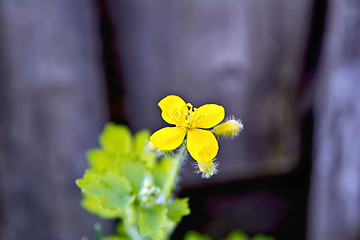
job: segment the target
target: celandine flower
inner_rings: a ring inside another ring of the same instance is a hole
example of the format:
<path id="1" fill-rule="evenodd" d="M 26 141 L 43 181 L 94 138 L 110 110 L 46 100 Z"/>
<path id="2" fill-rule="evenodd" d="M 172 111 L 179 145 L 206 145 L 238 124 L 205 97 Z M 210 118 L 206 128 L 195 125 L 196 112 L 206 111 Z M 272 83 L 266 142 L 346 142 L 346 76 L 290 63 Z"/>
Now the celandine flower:
<path id="1" fill-rule="evenodd" d="M 205 130 L 213 127 L 221 122 L 225 116 L 225 111 L 223 107 L 215 104 L 206 104 L 198 108 L 194 108 L 190 103 L 186 103 L 179 97 L 174 95 L 170 95 L 162 99 L 158 104 L 162 111 L 162 117 L 167 123 L 175 125 L 174 127 L 165 127 L 155 132 L 150 138 L 150 142 L 158 148 L 162 150 L 169 151 L 173 150 L 180 146 L 183 142 L 185 137 L 187 136 L 187 148 L 190 154 L 197 162 L 201 171 L 206 174 L 212 175 L 214 170 L 214 165 L 212 160 L 216 155 L 218 151 L 218 143 L 214 135 L 211 131 Z"/>

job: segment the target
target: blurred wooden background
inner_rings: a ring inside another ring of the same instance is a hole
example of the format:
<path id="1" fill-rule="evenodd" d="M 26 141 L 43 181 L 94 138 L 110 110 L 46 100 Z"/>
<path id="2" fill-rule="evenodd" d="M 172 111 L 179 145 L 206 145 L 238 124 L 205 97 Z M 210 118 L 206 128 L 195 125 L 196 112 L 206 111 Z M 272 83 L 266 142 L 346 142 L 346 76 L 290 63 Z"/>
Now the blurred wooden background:
<path id="1" fill-rule="evenodd" d="M 164 126 L 157 103 L 166 95 L 177 94 L 195 106 L 216 102 L 226 108 L 226 115 L 241 118 L 246 126 L 242 134 L 234 141 L 220 140 L 220 150 L 217 156 L 220 173 L 207 181 L 194 174 L 190 156 L 182 170 L 179 190 L 201 189 L 204 185 L 251 191 L 247 181 L 260 178 L 273 188 L 282 184 L 280 195 L 256 193 L 277 206 L 278 223 L 286 212 L 286 204 L 298 205 L 301 227 L 297 229 L 301 234 L 290 239 L 329 240 L 360 240 L 360 146 L 360 98 L 360 2 L 356 0 L 314 0 L 298 1 L 276 0 L 271 1 L 255 0 L 183 0 L 179 1 L 147 0 L 94 1 L 46 0 L 29 1 L 0 0 L 0 9 L 0 190 L 0 239 L 80 239 L 82 235 L 92 236 L 93 224 L 99 219 L 85 212 L 79 205 L 81 194 L 73 182 L 82 175 L 87 165 L 84 156 L 85 150 L 97 146 L 97 136 L 107 120 L 128 124 L 135 131 L 146 128 L 154 131 Z M 224 218 L 230 217 L 219 214 L 224 198 L 204 198 L 204 202 L 212 202 L 218 206 L 213 213 Z M 105 232 L 111 232 L 112 222 L 103 222 Z M 278 239 L 289 239 L 288 235 L 279 233 Z M 272 181 L 270 176 L 281 176 L 282 180 Z M 290 178 L 295 175 L 298 183 L 294 184 Z M 285 200 L 289 191 L 292 200 Z M 236 208 L 241 200 L 232 202 Z M 233 222 L 244 220 L 239 218 L 232 218 Z M 208 222 L 208 227 L 220 222 Z M 297 201 L 296 193 L 302 193 Z"/>

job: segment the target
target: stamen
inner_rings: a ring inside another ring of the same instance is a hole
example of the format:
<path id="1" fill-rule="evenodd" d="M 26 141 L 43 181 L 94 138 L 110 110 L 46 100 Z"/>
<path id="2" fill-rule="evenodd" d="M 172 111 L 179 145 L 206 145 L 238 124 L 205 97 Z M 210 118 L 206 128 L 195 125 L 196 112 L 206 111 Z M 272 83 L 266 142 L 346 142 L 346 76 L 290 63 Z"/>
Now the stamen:
<path id="1" fill-rule="evenodd" d="M 189 115 L 194 112 L 194 108 L 192 104 L 191 103 L 187 103 L 187 105 L 189 109 Z"/>

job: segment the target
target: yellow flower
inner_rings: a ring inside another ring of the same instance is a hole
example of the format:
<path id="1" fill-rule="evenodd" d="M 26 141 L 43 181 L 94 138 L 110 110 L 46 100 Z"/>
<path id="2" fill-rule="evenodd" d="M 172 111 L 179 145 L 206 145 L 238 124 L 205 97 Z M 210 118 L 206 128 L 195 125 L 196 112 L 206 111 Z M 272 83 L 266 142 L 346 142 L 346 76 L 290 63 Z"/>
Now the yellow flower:
<path id="1" fill-rule="evenodd" d="M 158 148 L 162 150 L 169 151 L 174 150 L 182 144 L 185 137 L 187 134 L 187 148 L 191 156 L 200 163 L 212 161 L 218 151 L 218 143 L 213 133 L 205 129 L 211 128 L 220 123 L 224 119 L 225 111 L 223 107 L 215 104 L 206 104 L 198 108 L 194 108 L 190 103 L 186 103 L 179 97 L 174 95 L 170 95 L 162 99 L 158 104 L 162 111 L 162 117 L 167 123 L 175 125 L 174 127 L 165 127 L 155 132 L 150 138 L 150 142 Z"/>

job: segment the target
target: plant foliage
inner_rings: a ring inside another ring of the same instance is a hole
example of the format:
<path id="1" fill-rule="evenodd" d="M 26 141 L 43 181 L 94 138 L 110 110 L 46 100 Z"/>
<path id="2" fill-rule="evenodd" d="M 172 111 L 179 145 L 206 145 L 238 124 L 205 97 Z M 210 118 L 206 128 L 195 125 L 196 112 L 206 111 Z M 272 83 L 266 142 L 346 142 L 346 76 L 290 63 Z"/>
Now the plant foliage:
<path id="1" fill-rule="evenodd" d="M 88 211 L 106 219 L 120 219 L 116 234 L 103 239 L 123 239 L 151 239 L 158 240 L 167 239 L 182 218 L 190 213 L 188 205 L 188 198 L 176 199 L 170 198 L 173 188 L 178 166 L 182 156 L 174 155 L 167 155 L 160 159 L 156 158 L 155 154 L 145 150 L 151 132 L 145 130 L 139 131 L 133 136 L 126 125 L 117 125 L 113 123 L 108 123 L 99 137 L 100 148 L 90 150 L 86 155 L 89 165 L 83 177 L 75 182 L 83 193 L 82 206 Z"/>

